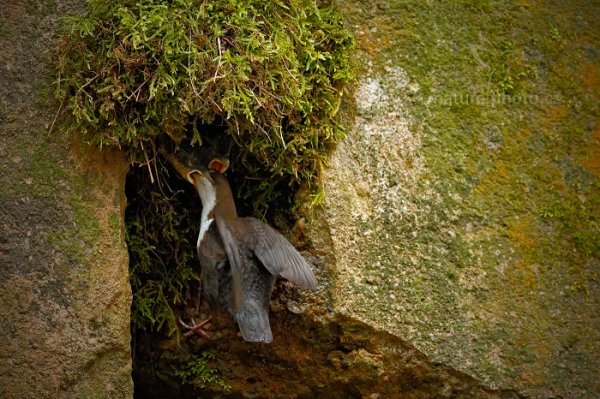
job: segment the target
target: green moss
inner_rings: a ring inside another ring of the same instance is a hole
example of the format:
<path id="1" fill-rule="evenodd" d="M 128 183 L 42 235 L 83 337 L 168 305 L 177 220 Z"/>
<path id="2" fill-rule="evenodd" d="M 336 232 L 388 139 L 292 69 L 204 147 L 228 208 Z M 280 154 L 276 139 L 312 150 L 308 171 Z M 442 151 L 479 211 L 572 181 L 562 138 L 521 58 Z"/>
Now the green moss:
<path id="1" fill-rule="evenodd" d="M 359 78 L 385 80 L 391 65 L 401 67 L 419 90 L 412 94 L 400 93 L 406 117 L 417 126 L 410 131 L 422 141 L 418 151 L 425 161 L 416 184 L 404 185 L 402 218 L 394 221 L 395 230 L 374 211 L 365 227 L 358 222 L 351 234 L 360 254 L 349 262 L 362 265 L 348 281 L 336 281 L 345 298 L 356 296 L 356 301 L 348 305 L 352 312 L 407 337 L 430 355 L 465 369 L 488 383 L 496 386 L 509 381 L 531 392 L 543 382 L 568 392 L 572 377 L 555 366 L 561 361 L 550 348 L 564 347 L 574 330 L 591 331 L 596 319 L 580 324 L 576 315 L 566 323 L 564 314 L 589 313 L 598 303 L 593 294 L 599 280 L 594 268 L 600 258 L 598 217 L 593 210 L 600 206 L 598 184 L 598 65 L 592 50 L 600 46 L 592 21 L 599 15 L 598 5 L 581 1 L 568 7 L 556 4 L 541 6 L 532 2 L 391 2 L 368 9 L 357 2 L 343 2 L 351 26 L 356 27 L 359 58 L 371 60 L 360 64 Z M 359 169 L 373 179 L 386 179 L 392 189 L 393 171 L 364 168 Z M 397 210 L 400 206 L 388 198 L 371 198 L 374 209 Z M 574 360 L 568 366 L 581 372 L 580 383 L 589 388 L 590 372 Z M 363 166 L 378 162 L 378 158 L 362 154 L 352 154 Z M 362 119 L 385 118 L 389 110 L 379 108 L 374 115 L 360 115 Z M 362 273 L 380 285 L 375 289 L 359 281 Z M 598 351 L 586 353 L 580 343 L 578 355 L 588 359 Z M 536 385 L 522 379 L 524 373 L 540 380 Z M 388 96 L 392 89 L 382 87 Z"/>
<path id="2" fill-rule="evenodd" d="M 116 147 L 124 150 L 131 161 L 138 164 L 153 163 L 159 142 L 166 136 L 178 141 L 186 139 L 201 146 L 199 124 L 225 124 L 237 144 L 234 150 L 231 180 L 242 202 L 249 204 L 250 211 L 262 216 L 276 202 L 279 208 L 291 209 L 294 193 L 303 183 L 315 191 L 311 202 L 319 201 L 319 192 L 314 183 L 330 148 L 344 136 L 337 113 L 342 97 L 350 78 L 348 58 L 353 42 L 334 7 L 328 3 L 303 0 L 299 3 L 225 0 L 206 2 L 196 0 L 158 1 L 109 1 L 89 0 L 87 14 L 69 19 L 66 27 L 69 31 L 62 41 L 57 54 L 57 95 L 66 114 L 68 128 L 101 148 Z M 154 165 L 148 165 L 162 182 L 154 186 L 139 169 L 131 176 L 127 217 L 127 240 L 131 261 L 131 280 L 134 293 L 132 318 L 135 329 L 165 330 L 170 334 L 177 332 L 174 312 L 176 307 L 184 304 L 198 279 L 193 245 L 198 209 L 184 209 L 198 202 L 197 196 L 170 191 L 170 187 L 179 183 L 168 182 Z"/>
<path id="3" fill-rule="evenodd" d="M 65 254 L 74 260 L 78 265 L 83 266 L 89 263 L 89 250 L 94 247 L 98 238 L 102 233 L 99 221 L 93 208 L 88 201 L 81 198 L 78 191 L 73 190 L 68 198 L 68 205 L 72 219 L 70 223 L 57 228 L 47 235 L 47 239 L 48 243 L 60 249 Z"/>
<path id="4" fill-rule="evenodd" d="M 126 151 L 130 160 L 139 164 L 155 161 L 155 152 L 161 137 L 167 136 L 177 141 L 185 139 L 201 146 L 199 124 L 226 124 L 237 145 L 234 151 L 231 180 L 241 200 L 249 204 L 252 212 L 261 215 L 275 202 L 286 210 L 292 206 L 293 192 L 303 183 L 315 190 L 312 201 L 318 201 L 319 193 L 314 182 L 329 149 L 344 136 L 337 114 L 341 99 L 350 78 L 348 58 L 353 42 L 334 7 L 326 2 L 302 1 L 298 3 L 226 0 L 209 2 L 182 0 L 167 2 L 141 1 L 105 1 L 89 0 L 87 14 L 69 19 L 66 27 L 70 32 L 64 37 L 57 54 L 57 95 L 67 115 L 69 130 L 82 133 L 85 139 L 101 148 L 117 147 Z M 176 307 L 184 304 L 198 279 L 193 245 L 198 209 L 184 209 L 198 202 L 198 197 L 169 190 L 181 182 L 169 182 L 159 173 L 158 187 L 137 169 L 129 181 L 129 203 L 127 211 L 127 240 L 131 261 L 131 279 L 134 295 L 132 310 L 133 326 L 137 329 L 166 330 L 170 335 L 177 331 L 174 313 Z"/>
<path id="5" fill-rule="evenodd" d="M 23 141 L 18 143 L 16 150 L 18 154 L 27 154 L 23 170 L 23 178 L 27 185 L 19 188 L 25 190 L 32 190 L 36 196 L 50 196 L 55 193 L 61 182 L 68 182 L 71 178 L 62 166 L 58 156 L 54 153 L 50 142 L 47 137 L 42 137 L 37 144 L 33 145 L 29 142 Z"/>
<path id="6" fill-rule="evenodd" d="M 260 185 L 244 184 L 244 194 L 257 198 L 266 193 L 266 202 L 277 192 L 272 188 L 283 181 L 287 184 L 313 183 L 329 148 L 344 136 L 337 115 L 342 95 L 349 80 L 348 56 L 353 42 L 332 5 L 304 0 L 293 5 L 274 1 L 249 1 L 226 0 L 207 2 L 195 0 L 181 0 L 163 3 L 150 1 L 109 1 L 89 0 L 87 15 L 69 20 L 70 35 L 65 36 L 57 56 L 57 96 L 71 116 L 71 130 L 83 133 L 87 139 L 102 148 L 106 146 L 125 149 L 132 160 L 142 163 L 152 159 L 157 137 L 166 135 L 178 141 L 185 137 L 201 142 L 195 123 L 226 123 L 240 150 L 236 162 L 237 171 L 252 180 L 268 177 L 272 183 Z"/>
<path id="7" fill-rule="evenodd" d="M 200 202 L 197 195 L 189 184 L 180 179 L 175 179 L 165 186 L 163 192 L 157 191 L 144 169 L 136 168 L 128 177 L 127 184 L 129 203 L 126 210 L 126 237 L 130 258 L 130 279 L 133 291 L 132 316 L 132 325 L 135 330 L 163 331 L 170 335 L 179 333 L 175 313 L 177 308 L 187 303 L 188 298 L 196 296 L 199 280 L 197 268 L 198 263 L 195 251 L 195 242 L 200 214 Z"/>
<path id="8" fill-rule="evenodd" d="M 196 356 L 186 364 L 174 370 L 175 375 L 180 379 L 183 384 L 193 384 L 201 388 L 214 385 L 226 392 L 231 388 L 219 375 L 218 370 L 210 365 L 211 362 L 214 358 L 214 354 L 208 351 L 204 351 L 198 356 Z"/>
<path id="9" fill-rule="evenodd" d="M 123 221 L 120 212 L 115 212 L 108 213 L 108 225 L 113 237 L 113 245 L 115 246 L 122 245 L 122 235 Z"/>
<path id="10" fill-rule="evenodd" d="M 72 194 L 69 198 L 69 203 L 73 212 L 74 218 L 77 225 L 77 233 L 79 234 L 79 238 L 83 240 L 87 245 L 92 245 L 101 233 L 100 223 L 97 218 L 94 210 L 90 204 L 78 195 Z"/>

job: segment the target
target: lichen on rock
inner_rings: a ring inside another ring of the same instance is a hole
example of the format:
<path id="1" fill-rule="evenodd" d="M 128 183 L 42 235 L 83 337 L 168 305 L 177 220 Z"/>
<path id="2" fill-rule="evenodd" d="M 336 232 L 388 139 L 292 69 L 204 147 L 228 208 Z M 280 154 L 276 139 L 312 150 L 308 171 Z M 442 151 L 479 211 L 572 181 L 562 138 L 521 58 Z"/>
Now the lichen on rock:
<path id="1" fill-rule="evenodd" d="M 343 1 L 346 19 L 356 36 L 359 63 L 355 104 L 346 109 L 350 127 L 346 139 L 332 155 L 331 168 L 323 172 L 324 206 L 307 219 L 308 236 L 321 246 L 332 283 L 332 309 L 407 340 L 433 359 L 470 374 L 489 387 L 514 387 L 521 394 L 533 397 L 560 396 L 591 397 L 600 391 L 593 373 L 600 350 L 597 338 L 598 275 L 594 270 L 600 256 L 598 218 L 592 210 L 600 200 L 594 164 L 598 121 L 597 56 L 598 39 L 590 32 L 600 8 L 584 1 L 565 7 L 555 3 L 543 7 L 530 1 L 511 4 L 462 2 L 392 2 L 365 7 L 355 1 Z M 575 314 L 590 315 L 584 321 Z"/>
<path id="2" fill-rule="evenodd" d="M 123 185 L 127 166 L 122 155 L 114 152 L 102 154 L 60 131 L 48 136 L 58 105 L 51 101 L 52 74 L 47 50 L 55 45 L 58 22 L 67 10 L 76 10 L 82 6 L 76 1 L 14 2 L 4 4 L 0 20 L 0 104 L 0 170 L 0 264 L 0 358 L 0 394 L 3 398 L 98 397 L 128 398 L 132 395 L 129 313 L 131 290 L 127 277 L 127 257 L 122 226 L 124 207 Z"/>

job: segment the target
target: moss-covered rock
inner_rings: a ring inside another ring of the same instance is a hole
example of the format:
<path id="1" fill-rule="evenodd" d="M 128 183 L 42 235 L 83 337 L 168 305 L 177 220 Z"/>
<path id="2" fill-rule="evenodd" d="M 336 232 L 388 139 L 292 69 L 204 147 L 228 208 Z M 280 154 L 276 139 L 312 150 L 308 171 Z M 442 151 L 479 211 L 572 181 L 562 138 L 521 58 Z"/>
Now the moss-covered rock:
<path id="1" fill-rule="evenodd" d="M 49 137 L 58 105 L 50 102 L 53 76 L 48 49 L 56 45 L 57 22 L 68 10 L 75 11 L 82 8 L 80 1 L 28 1 L 4 4 L 0 20 L 0 129 L 0 221 L 0 348 L 0 396 L 7 398 L 127 398 L 132 396 L 129 314 L 131 295 L 127 277 L 127 254 L 124 244 L 123 215 L 125 202 L 124 181 L 127 165 L 121 153 L 101 154 L 55 128 Z"/>
<path id="2" fill-rule="evenodd" d="M 352 124 L 346 140 L 338 146 L 323 177 L 325 205 L 307 224 L 314 227 L 311 235 L 326 254 L 332 282 L 333 309 L 404 338 L 435 360 L 470 374 L 491 387 L 513 388 L 530 397 L 595 397 L 600 391 L 596 374 L 600 359 L 598 310 L 600 295 L 597 268 L 600 261 L 599 234 L 600 183 L 595 160 L 598 156 L 599 97 L 598 82 L 600 42 L 595 27 L 600 14 L 600 7 L 594 2 L 557 3 L 515 2 L 379 2 L 366 8 L 362 2 L 343 1 L 346 21 L 356 36 L 361 62 L 354 104 L 345 111 Z"/>

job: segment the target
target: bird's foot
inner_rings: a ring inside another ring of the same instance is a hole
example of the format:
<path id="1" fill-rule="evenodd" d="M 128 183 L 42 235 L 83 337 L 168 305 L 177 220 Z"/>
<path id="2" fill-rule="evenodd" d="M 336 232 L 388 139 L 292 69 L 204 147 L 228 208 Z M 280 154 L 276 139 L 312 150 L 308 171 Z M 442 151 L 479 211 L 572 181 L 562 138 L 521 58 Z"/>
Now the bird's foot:
<path id="1" fill-rule="evenodd" d="M 208 333 L 202 328 L 212 320 L 212 314 L 207 319 L 197 324 L 193 318 L 191 320 L 191 324 L 185 323 L 180 317 L 178 320 L 181 325 L 188 330 L 183 334 L 185 338 L 195 334 L 199 334 L 209 339 L 211 338 Z"/>

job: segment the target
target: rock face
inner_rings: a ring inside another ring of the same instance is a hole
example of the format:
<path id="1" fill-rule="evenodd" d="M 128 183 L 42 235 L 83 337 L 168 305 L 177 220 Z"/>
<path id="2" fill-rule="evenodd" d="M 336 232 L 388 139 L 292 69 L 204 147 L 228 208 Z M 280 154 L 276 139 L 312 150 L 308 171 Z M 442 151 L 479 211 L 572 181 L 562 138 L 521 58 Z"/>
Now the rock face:
<path id="1" fill-rule="evenodd" d="M 499 6 L 466 2 L 378 2 L 365 6 L 362 2 L 342 1 L 349 25 L 357 37 L 359 70 L 354 103 L 344 111 L 350 126 L 347 140 L 337 148 L 323 177 L 325 205 L 310 220 L 312 241 L 326 254 L 332 282 L 333 308 L 346 316 L 395 335 L 424 352 L 429 358 L 472 376 L 490 388 L 514 389 L 527 397 L 591 398 L 600 395 L 599 380 L 595 374 L 600 367 L 599 272 L 600 261 L 598 208 L 600 204 L 598 161 L 600 142 L 599 100 L 600 38 L 593 32 L 600 6 L 578 1 L 566 7 L 556 2 L 542 6 L 526 1 Z"/>
<path id="2" fill-rule="evenodd" d="M 223 382 L 204 389 L 205 396 L 304 397 L 498 398 L 599 397 L 600 341 L 599 321 L 600 210 L 600 39 L 597 32 L 600 8 L 596 1 L 534 2 L 414 1 L 339 1 L 358 44 L 355 101 L 343 110 L 349 129 L 347 140 L 337 148 L 323 177 L 324 205 L 306 211 L 305 223 L 298 223 L 291 236 L 315 266 L 321 285 L 316 293 L 303 293 L 285 283 L 277 285 L 272 306 L 273 345 L 257 346 L 242 342 L 230 318 L 217 319 L 213 328 L 217 340 L 189 339 L 181 349 L 172 341 L 146 336 L 137 372 L 142 385 L 138 391 L 146 397 L 198 397 L 192 386 L 210 385 L 215 372 Z M 1 398 L 126 398 L 132 396 L 129 324 L 130 291 L 123 235 L 124 178 L 128 166 L 118 154 L 98 153 L 60 132 L 53 122 L 58 105 L 50 103 L 50 53 L 56 40 L 57 18 L 83 5 L 79 0 L 9 2 L 0 13 L 0 387 Z M 215 357 L 208 367 L 199 362 L 207 352 Z M 152 379 L 154 367 L 162 372 L 161 379 Z"/>
<path id="3" fill-rule="evenodd" d="M 81 7 L 83 1 L 14 1 L 3 4 L 0 16 L 0 160 L 1 168 L 0 191 L 0 398 L 126 398 L 132 396 L 129 320 L 130 294 L 127 253 L 124 245 L 123 212 L 125 203 L 124 184 L 127 165 L 119 154 L 100 154 L 68 137 L 53 124 L 58 104 L 51 104 L 52 81 L 51 54 L 57 38 L 57 19 Z"/>

